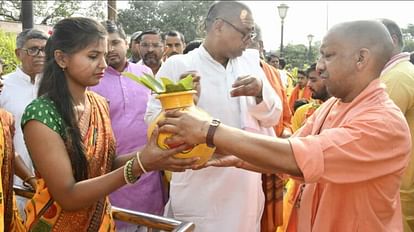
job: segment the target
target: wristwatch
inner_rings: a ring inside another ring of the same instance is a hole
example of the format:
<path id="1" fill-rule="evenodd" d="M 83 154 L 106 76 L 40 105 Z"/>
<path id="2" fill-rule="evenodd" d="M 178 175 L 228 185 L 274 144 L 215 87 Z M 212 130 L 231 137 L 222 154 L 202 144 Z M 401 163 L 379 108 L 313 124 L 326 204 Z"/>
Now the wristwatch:
<path id="1" fill-rule="evenodd" d="M 212 148 L 215 147 L 214 142 L 214 135 L 217 128 L 220 124 L 221 123 L 219 119 L 213 119 L 210 123 L 210 124 L 206 138 L 206 142 L 207 146 Z"/>

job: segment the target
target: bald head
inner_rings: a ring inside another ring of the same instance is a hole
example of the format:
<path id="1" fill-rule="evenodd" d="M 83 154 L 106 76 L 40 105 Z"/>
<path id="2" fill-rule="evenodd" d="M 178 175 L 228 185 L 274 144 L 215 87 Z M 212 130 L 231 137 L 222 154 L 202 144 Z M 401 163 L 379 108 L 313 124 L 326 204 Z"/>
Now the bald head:
<path id="1" fill-rule="evenodd" d="M 392 40 L 387 30 L 384 25 L 376 21 L 353 21 L 336 25 L 330 29 L 324 38 L 321 45 L 320 50 L 321 55 L 317 64 L 317 68 L 326 86 L 329 93 L 345 102 L 350 102 L 364 90 L 371 82 L 379 77 L 384 66 L 391 56 L 393 48 Z"/>
<path id="2" fill-rule="evenodd" d="M 206 19 L 206 26 L 207 32 L 211 26 L 212 23 L 218 18 L 222 18 L 227 20 L 232 21 L 236 20 L 243 21 L 243 17 L 246 17 L 246 13 L 251 15 L 251 11 L 248 6 L 240 2 L 234 1 L 222 1 L 214 3 L 210 6 Z"/>
<path id="3" fill-rule="evenodd" d="M 333 35 L 338 38 L 340 38 L 342 43 L 346 44 L 353 52 L 357 52 L 362 49 L 366 49 L 370 51 L 371 55 L 375 62 L 375 67 L 380 71 L 386 63 L 392 56 L 393 46 L 392 39 L 385 26 L 379 22 L 372 20 L 367 20 L 363 21 L 355 21 L 343 23 L 337 25 L 331 28 L 328 32 L 327 37 Z"/>

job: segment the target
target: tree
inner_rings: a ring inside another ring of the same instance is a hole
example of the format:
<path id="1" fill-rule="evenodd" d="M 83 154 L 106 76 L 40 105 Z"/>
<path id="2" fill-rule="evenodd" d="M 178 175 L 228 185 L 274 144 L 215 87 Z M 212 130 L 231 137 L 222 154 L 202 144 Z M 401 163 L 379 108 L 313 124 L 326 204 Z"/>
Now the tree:
<path id="1" fill-rule="evenodd" d="M 60 20 L 71 16 L 80 9 L 80 1 L 72 1 L 58 0 L 53 2 L 45 0 L 35 0 L 33 6 L 33 10 L 36 19 L 40 19 L 39 24 L 48 25 L 54 24 Z"/>
<path id="2" fill-rule="evenodd" d="M 20 21 L 21 1 L 19 0 L 0 0 L 0 18 L 1 20 L 10 21 Z"/>
<path id="3" fill-rule="evenodd" d="M 4 74 L 7 74 L 15 70 L 17 65 L 18 65 L 19 61 L 15 55 L 14 50 L 15 52 L 16 44 L 16 37 L 15 35 L 11 33 L 7 33 L 1 30 L 0 31 L 0 45 L 1 43 L 0 50 L 0 58 L 4 61 L 4 65 L 3 70 Z"/>
<path id="4" fill-rule="evenodd" d="M 309 57 L 309 48 L 306 46 L 302 44 L 287 44 L 289 45 L 285 46 L 283 51 L 285 60 L 288 67 L 292 68 L 296 67 L 300 69 L 303 69 L 311 63 L 315 62 L 317 49 L 316 48 L 317 45 L 311 47 L 311 53 Z"/>
<path id="5" fill-rule="evenodd" d="M 404 44 L 404 52 L 413 52 L 414 50 L 414 24 L 409 24 L 408 23 L 407 28 L 403 28 L 401 29 L 403 34 Z"/>
<path id="6" fill-rule="evenodd" d="M 405 33 L 406 33 L 410 34 L 413 39 L 414 37 L 414 24 L 409 24 L 408 23 L 407 28 L 402 28 L 402 32 Z"/>
<path id="7" fill-rule="evenodd" d="M 33 4 L 34 20 L 36 24 L 52 25 L 58 21 L 64 18 L 73 16 L 77 15 L 95 18 L 98 19 L 103 19 L 105 15 L 104 12 L 104 2 L 98 0 L 90 1 L 80 1 L 58 0 L 54 1 L 42 0 L 33 0 Z M 0 0 L 0 20 L 11 21 L 21 21 L 21 0 Z"/>
<path id="8" fill-rule="evenodd" d="M 130 9 L 124 9 L 119 11 L 118 19 L 123 26 L 126 33 L 131 34 L 136 31 L 142 31 L 156 28 L 163 32 L 171 30 L 176 30 L 183 33 L 187 42 L 195 39 L 204 37 L 202 25 L 208 10 L 213 1 L 133 1 L 129 0 Z M 135 12 L 141 12 L 138 14 Z"/>

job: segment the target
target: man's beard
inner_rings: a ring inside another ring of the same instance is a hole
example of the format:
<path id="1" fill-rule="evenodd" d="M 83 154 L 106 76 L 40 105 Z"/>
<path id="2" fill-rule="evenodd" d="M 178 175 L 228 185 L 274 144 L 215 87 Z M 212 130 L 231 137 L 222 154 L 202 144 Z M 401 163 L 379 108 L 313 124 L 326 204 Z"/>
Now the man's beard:
<path id="1" fill-rule="evenodd" d="M 160 62 L 160 58 L 159 60 L 155 53 L 146 53 L 148 54 L 144 55 L 143 60 L 144 64 L 148 66 L 158 65 Z"/>
<path id="2" fill-rule="evenodd" d="M 324 91 L 316 92 L 312 92 L 312 98 L 315 99 L 325 101 L 327 100 L 329 95 L 326 89 Z"/>
<path id="3" fill-rule="evenodd" d="M 172 57 L 171 56 L 180 54 L 181 53 L 173 52 L 169 54 L 168 57 Z"/>

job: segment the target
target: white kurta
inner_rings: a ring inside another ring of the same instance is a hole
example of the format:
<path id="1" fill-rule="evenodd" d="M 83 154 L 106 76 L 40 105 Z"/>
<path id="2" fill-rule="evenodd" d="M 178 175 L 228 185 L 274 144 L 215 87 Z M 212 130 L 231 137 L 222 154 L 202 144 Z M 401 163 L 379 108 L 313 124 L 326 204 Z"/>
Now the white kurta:
<path id="1" fill-rule="evenodd" d="M 37 97 L 37 95 L 40 79 L 40 75 L 36 76 L 34 85 L 30 82 L 30 77 L 26 74 L 18 67 L 15 72 L 10 73 L 4 76 L 4 85 L 3 90 L 0 95 L 0 106 L 9 112 L 14 116 L 15 122 L 15 127 L 14 144 L 16 152 L 21 156 L 27 166 L 33 171 L 33 166 L 24 141 L 22 130 L 20 124 L 22 115 L 27 105 L 33 100 Z M 24 209 L 25 205 L 26 199 L 18 197 L 17 200 L 19 210 Z M 22 180 L 15 175 L 14 184 L 22 186 Z M 23 213 L 24 216 L 24 211 L 19 211 Z"/>
<path id="2" fill-rule="evenodd" d="M 194 70 L 198 71 L 201 77 L 201 95 L 198 102 L 198 106 L 227 125 L 248 130 L 274 135 L 273 129 L 269 127 L 277 123 L 281 114 L 282 108 L 281 101 L 272 89 L 259 65 L 259 58 L 257 50 L 248 50 L 240 57 L 230 60 L 225 68 L 211 57 L 204 47 L 199 48 L 185 55 L 176 55 L 169 58 L 157 73 L 157 77 L 168 77 L 177 81 L 182 73 Z M 260 231 L 260 221 L 264 204 L 264 196 L 261 183 L 261 174 L 235 168 L 222 168 L 211 167 L 196 171 L 190 170 L 180 173 L 173 173 L 170 185 L 170 198 L 166 208 L 166 216 L 170 216 L 183 221 L 190 221 L 195 223 L 197 232 L 223 231 L 228 232 L 249 232 Z M 247 74 L 257 76 L 263 80 L 263 93 L 264 101 L 257 105 L 253 97 L 230 97 L 231 87 L 236 78 Z M 147 122 L 153 119 L 158 113 L 160 109 L 159 101 L 153 98 L 149 102 L 146 118 Z"/>

